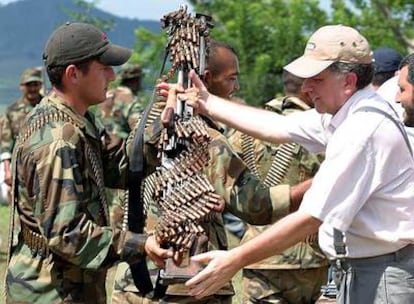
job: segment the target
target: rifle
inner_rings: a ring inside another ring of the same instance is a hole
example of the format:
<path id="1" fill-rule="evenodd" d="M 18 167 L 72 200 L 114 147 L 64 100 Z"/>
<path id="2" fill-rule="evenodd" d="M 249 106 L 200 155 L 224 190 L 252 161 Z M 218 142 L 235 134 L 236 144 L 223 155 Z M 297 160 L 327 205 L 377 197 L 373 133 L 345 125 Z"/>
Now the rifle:
<path id="1" fill-rule="evenodd" d="M 170 26 L 170 39 L 166 49 L 163 63 L 160 74 L 160 79 L 165 81 L 171 78 L 178 69 L 178 80 L 183 84 L 187 82 L 188 86 L 187 76 L 190 69 L 196 69 L 199 75 L 204 74 L 206 50 L 206 37 L 211 26 L 208 22 L 210 17 L 199 14 L 196 15 L 196 20 L 186 13 L 186 6 L 182 6 L 178 11 L 165 15 L 161 21 L 164 28 Z M 143 136 L 147 122 L 154 104 L 156 91 L 154 90 L 151 99 L 142 116 L 140 121 L 137 126 L 135 136 L 133 140 L 132 157 L 130 161 L 129 168 L 128 189 L 127 193 L 128 197 L 127 201 L 132 202 L 132 204 L 125 204 L 125 214 L 123 227 L 137 233 L 143 233 L 145 223 L 144 204 L 142 197 L 144 192 L 144 197 L 148 197 L 143 190 L 143 186 L 142 182 L 144 177 L 145 161 L 143 150 L 144 144 Z M 187 37 L 192 39 L 197 37 L 196 26 L 201 26 L 202 34 L 198 34 L 198 38 L 199 52 L 193 45 L 186 49 L 181 49 L 181 52 L 175 52 L 181 57 L 172 56 L 172 67 L 166 76 L 162 76 L 166 61 L 168 57 L 173 50 L 178 51 L 175 42 L 181 40 L 176 29 L 183 29 L 185 24 L 191 31 L 191 35 L 187 30 Z M 131 272 L 136 286 L 144 295 L 152 291 L 156 294 L 160 290 L 153 288 L 145 260 L 131 266 Z M 170 142 L 170 148 L 166 147 L 172 153 L 167 157 L 163 157 L 165 164 L 169 162 L 168 159 L 173 158 L 173 150 L 178 151 L 177 146 L 180 143 L 172 136 Z M 175 117 L 186 117 L 187 120 L 192 114 L 192 111 L 188 107 L 181 105 L 181 109 L 177 109 Z M 173 135 L 172 124 L 171 128 L 167 128 L 168 132 Z M 196 61 L 196 54 L 200 54 L 200 60 Z"/>
<path id="2" fill-rule="evenodd" d="M 198 116 L 194 116 L 192 109 L 181 100 L 177 100 L 176 109 L 167 109 L 168 122 L 162 132 L 159 147 L 161 165 L 151 177 L 152 189 L 151 195 L 161 211 L 161 216 L 156 228 L 156 234 L 162 245 L 175 251 L 174 258 L 167 260 L 166 269 L 161 271 L 162 284 L 166 284 L 182 282 L 191 277 L 201 269 L 199 265 L 190 261 L 190 255 L 206 250 L 208 238 L 201 223 L 210 219 L 212 211 L 220 198 L 214 193 L 214 189 L 201 171 L 208 163 L 209 159 L 208 146 L 210 139 L 205 121 Z M 191 86 L 188 76 L 189 70 L 194 69 L 200 77 L 203 77 L 208 49 L 209 33 L 211 26 L 211 17 L 201 14 L 196 14 L 195 18 L 188 14 L 184 6 L 179 11 L 166 15 L 162 20 L 162 27 L 168 29 L 169 39 L 168 48 L 171 54 L 172 67 L 165 78 L 169 78 L 177 72 L 177 81 L 182 87 L 186 88 Z"/>

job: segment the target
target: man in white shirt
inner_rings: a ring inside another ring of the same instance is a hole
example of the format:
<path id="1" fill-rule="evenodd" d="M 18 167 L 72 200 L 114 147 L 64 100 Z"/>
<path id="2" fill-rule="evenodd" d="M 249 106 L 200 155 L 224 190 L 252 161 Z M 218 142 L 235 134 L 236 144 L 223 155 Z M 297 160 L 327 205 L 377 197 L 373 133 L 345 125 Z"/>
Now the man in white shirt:
<path id="1" fill-rule="evenodd" d="M 192 294 L 199 298 L 212 293 L 231 278 L 241 268 L 286 249 L 319 229 L 320 245 L 327 256 L 335 262 L 338 287 L 337 303 L 414 303 L 414 223 L 414 164 L 406 133 L 397 115 L 388 103 L 368 87 L 373 74 L 372 55 L 368 42 L 355 29 L 340 25 L 323 26 L 310 37 L 303 55 L 285 67 L 288 72 L 305 79 L 303 89 L 309 93 L 317 109 L 284 116 L 224 100 L 209 93 L 193 72 L 191 76 L 196 88 L 186 94 L 178 94 L 179 98 L 186 99 L 200 112 L 260 139 L 277 143 L 294 141 L 313 152 L 326 152 L 326 157 L 303 200 L 299 210 L 289 215 L 250 242 L 229 251 L 208 252 L 193 259 L 203 262 L 209 262 L 206 268 L 186 283 Z M 175 88 L 168 97 L 171 105 L 175 100 Z"/>

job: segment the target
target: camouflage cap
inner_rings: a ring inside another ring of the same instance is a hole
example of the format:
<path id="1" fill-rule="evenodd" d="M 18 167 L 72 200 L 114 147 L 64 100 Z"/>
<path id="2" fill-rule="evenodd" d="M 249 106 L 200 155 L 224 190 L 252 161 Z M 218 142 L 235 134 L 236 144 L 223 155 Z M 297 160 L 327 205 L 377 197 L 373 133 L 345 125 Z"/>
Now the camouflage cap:
<path id="1" fill-rule="evenodd" d="M 106 65 L 115 66 L 122 65 L 128 60 L 131 55 L 131 50 L 120 46 L 115 45 L 110 43 L 105 33 L 104 33 L 94 26 L 86 23 L 66 23 L 55 30 L 51 35 L 47 41 L 43 55 L 46 67 L 57 66 L 63 66 L 89 59 L 95 57 L 99 57 L 99 61 Z"/>
<path id="2" fill-rule="evenodd" d="M 41 70 L 37 68 L 31 68 L 23 71 L 20 78 L 20 84 L 26 84 L 32 82 L 42 82 L 42 79 Z"/>
<path id="3" fill-rule="evenodd" d="M 119 78 L 122 79 L 130 79 L 137 78 L 142 76 L 142 69 L 140 65 L 138 64 L 133 64 L 127 63 L 122 66 L 119 72 Z"/>

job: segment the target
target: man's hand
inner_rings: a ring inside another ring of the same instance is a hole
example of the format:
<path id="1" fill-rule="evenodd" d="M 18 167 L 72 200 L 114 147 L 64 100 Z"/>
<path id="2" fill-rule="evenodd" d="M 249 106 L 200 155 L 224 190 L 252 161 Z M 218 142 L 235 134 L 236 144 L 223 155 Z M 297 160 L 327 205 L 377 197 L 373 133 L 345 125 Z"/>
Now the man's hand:
<path id="1" fill-rule="evenodd" d="M 177 106 L 177 96 L 179 92 L 184 92 L 184 89 L 178 84 L 171 84 L 164 82 L 160 82 L 162 83 L 157 84 L 157 94 L 161 100 L 165 99 L 166 105 L 161 115 L 161 120 L 164 126 L 167 126 L 173 118 L 172 115 L 174 115 L 174 110 Z"/>
<path id="2" fill-rule="evenodd" d="M 145 244 L 145 250 L 149 258 L 153 261 L 156 266 L 160 268 L 164 268 L 165 266 L 165 259 L 172 257 L 173 255 L 172 251 L 165 249 L 161 248 L 159 244 L 156 240 L 155 236 L 151 235 L 153 236 L 148 237 L 148 238 Z"/>
<path id="3" fill-rule="evenodd" d="M 190 78 L 193 85 L 193 88 L 196 88 L 198 97 L 197 99 L 190 99 L 186 102 L 198 113 L 204 114 L 208 115 L 208 111 L 206 105 L 207 105 L 207 101 L 211 94 L 208 91 L 206 87 L 202 81 L 194 70 L 191 70 L 189 74 L 189 78 Z"/>
<path id="4" fill-rule="evenodd" d="M 189 77 L 193 85 L 189 88 L 185 90 L 183 88 L 180 84 L 169 84 L 165 82 L 162 82 L 157 85 L 158 96 L 167 100 L 167 104 L 166 108 L 176 108 L 176 102 L 177 98 L 184 101 L 195 110 L 195 112 L 203 114 L 208 114 L 206 107 L 208 97 L 209 98 L 210 94 L 202 81 L 194 70 L 189 71 Z"/>
<path id="5" fill-rule="evenodd" d="M 191 295 L 198 299 L 214 294 L 217 291 L 224 285 L 231 280 L 231 279 L 241 267 L 238 267 L 235 261 L 233 251 L 212 251 L 194 256 L 191 259 L 195 261 L 208 264 L 204 269 L 195 276 L 186 282 L 185 284 L 189 289 Z"/>

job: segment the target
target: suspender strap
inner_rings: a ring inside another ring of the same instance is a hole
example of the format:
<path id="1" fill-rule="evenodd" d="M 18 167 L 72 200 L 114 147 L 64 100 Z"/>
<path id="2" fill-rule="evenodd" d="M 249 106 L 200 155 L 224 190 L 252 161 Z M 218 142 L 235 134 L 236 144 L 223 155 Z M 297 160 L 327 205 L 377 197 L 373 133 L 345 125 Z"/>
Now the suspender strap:
<path id="1" fill-rule="evenodd" d="M 343 232 L 335 228 L 334 227 L 334 232 L 333 236 L 334 240 L 334 246 L 337 258 L 344 258 L 346 254 L 346 245 L 345 245 Z"/>
<path id="2" fill-rule="evenodd" d="M 398 120 L 388 113 L 382 110 L 375 107 L 370 106 L 366 106 L 358 109 L 357 111 L 365 111 L 378 113 L 383 115 L 387 118 L 391 120 L 399 130 L 403 137 L 408 149 L 410 152 L 411 156 L 413 156 L 413 152 L 405 129 L 402 123 Z M 343 232 L 339 231 L 340 230 L 334 228 L 334 235 L 333 235 L 335 251 L 338 259 L 345 257 L 346 251 L 346 246 L 344 240 L 344 236 Z M 389 107 L 396 113 L 390 104 Z"/>
<path id="3" fill-rule="evenodd" d="M 382 114 L 393 122 L 399 130 L 403 137 L 409 150 L 411 155 L 413 156 L 413 152 L 406 131 L 404 128 L 403 124 L 398 120 L 396 120 L 393 116 L 386 112 L 382 110 L 375 107 L 370 106 L 366 106 L 359 109 L 357 110 L 360 111 L 368 111 L 375 112 L 381 114 Z M 394 112 L 395 112 L 393 108 L 390 106 Z"/>

